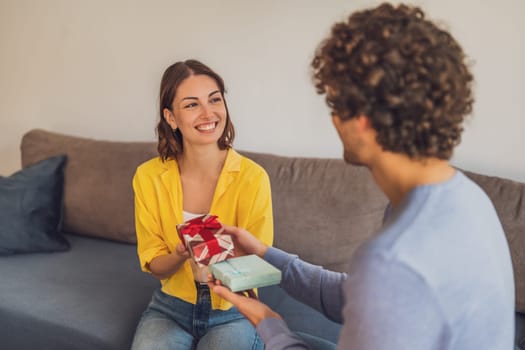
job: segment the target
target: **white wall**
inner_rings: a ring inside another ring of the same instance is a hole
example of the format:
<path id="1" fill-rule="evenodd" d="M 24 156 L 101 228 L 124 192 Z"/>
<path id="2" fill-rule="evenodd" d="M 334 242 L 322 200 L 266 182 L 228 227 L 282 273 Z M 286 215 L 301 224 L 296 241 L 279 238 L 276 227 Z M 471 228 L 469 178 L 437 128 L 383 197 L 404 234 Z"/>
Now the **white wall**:
<path id="1" fill-rule="evenodd" d="M 335 20 L 342 20 L 351 10 L 378 3 L 370 0 L 269 0 L 265 1 L 235 0 L 208 1 L 148 0 L 0 0 L 0 174 L 7 175 L 20 168 L 19 142 L 22 134 L 33 127 L 98 139 L 154 141 L 158 87 L 161 75 L 166 67 L 177 60 L 195 58 L 202 60 L 223 75 L 229 91 L 227 97 L 237 132 L 236 148 L 285 155 L 341 157 L 341 147 L 330 121 L 328 110 L 310 82 L 309 65 L 314 49 Z M 477 79 L 475 116 L 466 126 L 466 132 L 453 160 L 453 164 L 475 171 L 525 181 L 525 140 L 518 135 L 525 130 L 522 113 L 525 99 L 523 63 L 525 59 L 523 43 L 525 28 L 521 16 L 525 11 L 525 0 L 422 0 L 417 2 L 434 18 L 445 22 L 475 63 L 473 70 Z"/>

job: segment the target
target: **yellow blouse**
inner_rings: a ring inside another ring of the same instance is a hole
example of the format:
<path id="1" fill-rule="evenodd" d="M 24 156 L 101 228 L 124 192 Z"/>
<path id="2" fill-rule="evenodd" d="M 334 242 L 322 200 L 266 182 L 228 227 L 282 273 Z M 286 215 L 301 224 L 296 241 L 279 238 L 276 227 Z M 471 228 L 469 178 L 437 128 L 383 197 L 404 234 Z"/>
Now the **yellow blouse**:
<path id="1" fill-rule="evenodd" d="M 157 157 L 142 164 L 137 168 L 133 181 L 133 187 L 135 194 L 135 219 L 138 254 L 142 270 L 149 273 L 148 265 L 155 257 L 172 252 L 180 241 L 175 226 L 183 222 L 183 195 L 179 169 L 175 160 L 162 161 Z M 273 217 L 269 177 L 263 168 L 251 160 L 230 149 L 217 183 L 209 214 L 217 215 L 219 221 L 225 224 L 244 228 L 266 244 L 271 245 L 273 241 Z M 196 303 L 196 287 L 189 260 L 173 275 L 161 281 L 163 292 L 194 304 Z M 211 292 L 212 309 L 230 309 L 231 304 Z"/>

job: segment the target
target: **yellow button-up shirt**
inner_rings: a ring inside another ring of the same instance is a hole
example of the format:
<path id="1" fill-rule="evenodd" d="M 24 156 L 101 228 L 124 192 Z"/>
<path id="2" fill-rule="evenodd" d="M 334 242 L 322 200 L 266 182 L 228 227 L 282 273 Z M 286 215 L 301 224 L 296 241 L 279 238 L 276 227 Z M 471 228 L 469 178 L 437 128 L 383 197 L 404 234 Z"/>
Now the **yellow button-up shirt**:
<path id="1" fill-rule="evenodd" d="M 135 219 L 138 254 L 142 270 L 148 272 L 148 265 L 155 257 L 167 254 L 175 250 L 176 244 L 180 242 L 175 226 L 183 222 L 183 195 L 179 169 L 176 160 L 161 161 L 158 156 L 142 164 L 138 167 L 133 180 L 133 187 L 135 194 Z M 273 243 L 273 221 L 270 182 L 267 174 L 263 168 L 251 160 L 230 149 L 217 183 L 210 210 L 210 214 L 218 216 L 218 220 L 225 224 L 245 228 L 268 246 Z M 196 286 L 189 261 L 186 261 L 178 271 L 168 278 L 161 280 L 162 291 L 190 303 L 196 304 Z M 231 304 L 211 292 L 212 309 L 230 309 Z"/>

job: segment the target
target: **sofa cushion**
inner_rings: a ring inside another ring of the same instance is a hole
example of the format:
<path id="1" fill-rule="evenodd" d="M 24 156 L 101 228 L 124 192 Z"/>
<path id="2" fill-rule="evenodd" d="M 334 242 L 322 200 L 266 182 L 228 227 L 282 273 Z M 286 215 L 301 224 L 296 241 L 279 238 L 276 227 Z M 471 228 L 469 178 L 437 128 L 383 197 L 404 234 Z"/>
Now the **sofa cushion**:
<path id="1" fill-rule="evenodd" d="M 0 286 L 0 349 L 114 349 L 129 349 L 136 326 L 154 291 L 161 284 L 155 278 L 141 271 L 135 246 L 106 240 L 73 235 L 65 235 L 71 243 L 70 251 L 51 254 L 29 254 L 0 257 L 0 275 L 2 279 Z"/>
<path id="2" fill-rule="evenodd" d="M 18 253 L 45 252 L 63 251 L 69 249 L 69 244 L 60 232 L 62 221 L 63 187 L 64 178 L 63 169 L 67 157 L 62 155 L 49 158 L 36 163 L 8 177 L 0 177 L 0 255 L 6 255 Z"/>
<path id="3" fill-rule="evenodd" d="M 351 255 L 362 242 L 379 229 L 387 201 L 385 196 L 376 185 L 367 169 L 349 165 L 340 159 L 292 158 L 260 153 L 242 152 L 247 156 L 264 167 L 268 173 L 271 181 L 275 234 L 274 245 L 279 248 L 299 255 L 302 259 L 335 271 L 346 271 Z"/>
<path id="4" fill-rule="evenodd" d="M 525 314 L 517 313 L 516 314 L 516 344 L 517 348 L 521 350 L 525 350 Z"/>
<path id="5" fill-rule="evenodd" d="M 136 242 L 133 207 L 133 193 L 131 185 L 132 177 L 138 165 L 156 155 L 154 143 L 130 142 L 115 142 L 103 141 L 64 135 L 40 130 L 32 130 L 24 135 L 21 143 L 22 166 L 25 167 L 40 160 L 59 154 L 67 154 L 68 162 L 65 168 L 64 210 L 64 230 L 73 233 L 132 243 Z"/>
<path id="6" fill-rule="evenodd" d="M 487 194 L 492 201 L 497 212 L 505 232 L 510 249 L 514 272 L 516 292 L 516 311 L 525 312 L 525 184 L 507 179 L 492 176 L 488 176 L 466 171 L 465 174 L 478 184 Z"/>

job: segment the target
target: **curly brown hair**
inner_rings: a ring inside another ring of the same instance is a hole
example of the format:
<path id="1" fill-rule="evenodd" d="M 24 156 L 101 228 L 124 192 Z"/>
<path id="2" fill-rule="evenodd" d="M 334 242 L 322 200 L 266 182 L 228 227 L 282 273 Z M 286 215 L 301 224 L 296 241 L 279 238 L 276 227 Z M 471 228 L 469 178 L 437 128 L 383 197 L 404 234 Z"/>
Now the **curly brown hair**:
<path id="1" fill-rule="evenodd" d="M 331 36 L 320 44 L 312 62 L 314 84 L 319 94 L 326 94 L 326 102 L 333 114 L 344 120 L 363 115 L 369 118 L 377 134 L 377 142 L 384 150 L 408 155 L 412 158 L 436 157 L 442 159 L 450 159 L 455 146 L 460 143 L 464 117 L 472 111 L 473 98 L 471 89 L 474 78 L 469 70 L 463 50 L 451 35 L 427 19 L 420 8 L 401 4 L 396 7 L 385 3 L 375 8 L 353 13 L 346 22 L 337 23 L 332 27 Z"/>
<path id="2" fill-rule="evenodd" d="M 214 79 L 217 84 L 225 105 L 226 111 L 226 119 L 225 128 L 217 143 L 220 149 L 227 149 L 232 147 L 233 142 L 235 135 L 234 127 L 232 123 L 224 95 L 226 91 L 223 79 L 215 72 L 210 68 L 197 60 L 191 59 L 184 61 L 180 61 L 173 64 L 166 69 L 161 79 L 159 99 L 159 111 L 160 119 L 156 129 L 158 136 L 158 143 L 157 148 L 160 158 L 164 161 L 168 159 L 176 159 L 176 155 L 183 152 L 183 136 L 179 129 L 174 132 L 164 118 L 164 109 L 168 109 L 173 112 L 173 102 L 177 89 L 183 81 L 192 75 L 205 75 Z"/>

